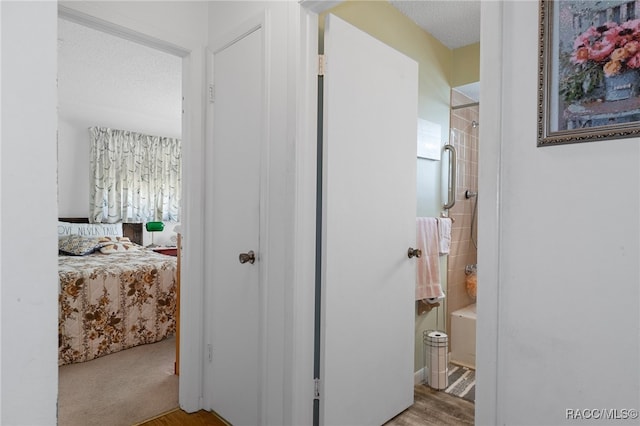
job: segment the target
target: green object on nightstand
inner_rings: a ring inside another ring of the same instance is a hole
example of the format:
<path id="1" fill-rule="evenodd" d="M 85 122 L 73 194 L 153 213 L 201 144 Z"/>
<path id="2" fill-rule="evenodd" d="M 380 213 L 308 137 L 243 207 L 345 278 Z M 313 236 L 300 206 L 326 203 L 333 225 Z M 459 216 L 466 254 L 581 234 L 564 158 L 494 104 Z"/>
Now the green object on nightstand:
<path id="1" fill-rule="evenodd" d="M 156 232 L 163 231 L 164 227 L 164 223 L 160 221 L 157 221 L 153 222 L 147 222 L 146 225 L 146 230 L 149 232 Z"/>
<path id="2" fill-rule="evenodd" d="M 145 226 L 146 230 L 151 233 L 152 243 L 146 247 L 152 248 L 153 247 L 157 247 L 157 246 L 154 242 L 154 232 L 158 232 L 163 231 L 164 227 L 164 223 L 160 221 L 156 221 L 152 222 L 147 222 Z"/>

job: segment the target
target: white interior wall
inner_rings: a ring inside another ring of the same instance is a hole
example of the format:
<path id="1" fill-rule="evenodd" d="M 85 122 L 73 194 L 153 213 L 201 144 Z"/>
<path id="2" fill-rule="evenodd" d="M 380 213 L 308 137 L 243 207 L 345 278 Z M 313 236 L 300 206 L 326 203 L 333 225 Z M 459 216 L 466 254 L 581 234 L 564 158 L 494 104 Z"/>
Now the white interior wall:
<path id="1" fill-rule="evenodd" d="M 488 267 L 480 269 L 478 358 L 487 362 L 478 379 L 478 424 L 566 424 L 565 409 L 575 407 L 635 408 L 640 397 L 637 361 L 640 357 L 638 327 L 639 194 L 640 188 L 638 140 L 631 139 L 542 148 L 535 148 L 537 32 L 537 1 L 482 5 L 495 15 L 482 18 L 504 26 L 504 35 L 489 47 L 483 30 L 483 101 L 481 147 L 480 195 L 489 190 L 481 216 L 480 257 Z M 57 388 L 55 326 L 57 307 L 54 282 L 56 273 L 54 224 L 56 216 L 55 177 L 55 3 L 2 2 L 2 159 L 0 163 L 1 213 L 2 424 L 54 424 Z M 80 8 L 142 32 L 194 48 L 190 94 L 202 94 L 203 69 L 202 52 L 206 42 L 206 4 L 178 8 L 172 3 L 156 4 L 150 10 L 147 3 L 70 3 L 70 7 Z M 198 233 L 187 229 L 203 223 L 200 204 L 202 166 L 192 151 L 188 157 L 193 175 L 188 183 L 193 195 L 186 202 L 193 225 L 186 224 L 191 263 L 202 264 Z M 188 130 L 201 149 L 202 97 L 197 96 Z M 490 94 L 484 87 L 499 88 L 504 106 L 493 121 L 487 118 Z M 184 266 L 193 286 L 202 281 L 196 270 Z M 186 389 L 187 402 L 200 396 L 195 388 Z M 194 376 L 188 365 L 183 366 L 181 378 Z M 185 351 L 187 359 L 202 349 L 196 346 Z M 486 421 L 494 408 L 497 421 Z M 26 259 L 38 257 L 37 267 Z M 601 360 L 610 360 L 603 371 Z M 497 300 L 496 312 L 488 311 Z"/>
<path id="2" fill-rule="evenodd" d="M 57 261 L 55 224 L 57 215 L 56 190 L 56 29 L 57 7 L 55 2 L 0 2 L 1 27 L 1 118 L 0 197 L 2 208 L 0 213 L 1 315 L 1 425 L 52 425 L 56 423 L 57 385 Z"/>
<path id="3" fill-rule="evenodd" d="M 169 137 L 181 138 L 182 80 L 181 76 L 182 58 L 61 18 L 58 27 L 58 190 L 59 212 L 62 217 L 88 217 L 89 210 L 89 127 L 98 126 Z"/>
<path id="4" fill-rule="evenodd" d="M 528 1 L 487 5 L 483 10 L 483 18 L 493 21 L 493 28 L 504 27 L 499 40 L 483 31 L 482 50 L 482 114 L 480 193 L 491 193 L 480 201 L 480 262 L 488 266 L 479 268 L 478 323 L 478 396 L 476 423 L 481 424 L 574 424 L 575 420 L 567 419 L 566 409 L 638 409 L 640 398 L 640 343 L 638 303 L 640 299 L 640 241 L 640 141 L 635 138 L 537 148 L 538 2 Z M 637 424 L 637 419 L 599 419 L 598 424 Z M 502 104 L 497 115 L 490 116 L 497 102 Z M 497 300 L 497 312 L 489 311 Z"/>

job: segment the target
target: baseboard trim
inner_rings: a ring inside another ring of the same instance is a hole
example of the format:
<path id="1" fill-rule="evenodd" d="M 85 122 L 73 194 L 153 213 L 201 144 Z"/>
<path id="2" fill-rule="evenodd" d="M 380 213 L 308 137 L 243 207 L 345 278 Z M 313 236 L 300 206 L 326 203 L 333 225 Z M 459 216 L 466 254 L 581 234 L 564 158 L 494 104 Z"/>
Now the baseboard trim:
<path id="1" fill-rule="evenodd" d="M 421 369 L 415 372 L 414 373 L 414 385 L 417 385 L 425 383 L 424 377 L 425 378 L 426 369 L 425 368 L 421 368 Z"/>

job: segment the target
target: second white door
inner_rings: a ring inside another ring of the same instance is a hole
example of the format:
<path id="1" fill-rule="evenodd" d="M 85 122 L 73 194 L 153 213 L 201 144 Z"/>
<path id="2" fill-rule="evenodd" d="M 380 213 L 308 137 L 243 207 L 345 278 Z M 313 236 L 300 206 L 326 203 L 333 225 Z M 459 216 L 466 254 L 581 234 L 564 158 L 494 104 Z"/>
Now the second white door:
<path id="1" fill-rule="evenodd" d="M 211 226 L 207 233 L 210 258 L 205 259 L 211 302 L 208 310 L 211 332 L 211 345 L 205 349 L 205 363 L 211 364 L 208 387 L 211 391 L 210 407 L 233 425 L 259 425 L 260 396 L 261 306 L 262 295 L 261 278 L 260 221 L 261 155 L 264 138 L 264 105 L 263 28 L 258 26 L 213 53 L 213 129 L 207 166 L 207 180 L 212 192 L 205 223 Z"/>
<path id="2" fill-rule="evenodd" d="M 320 417 L 323 425 L 380 425 L 411 405 L 413 395 L 415 259 L 407 258 L 408 249 L 415 246 L 418 66 L 416 62 L 335 16 L 329 15 L 325 27 L 324 128 L 323 237 L 322 302 L 323 306 Z"/>

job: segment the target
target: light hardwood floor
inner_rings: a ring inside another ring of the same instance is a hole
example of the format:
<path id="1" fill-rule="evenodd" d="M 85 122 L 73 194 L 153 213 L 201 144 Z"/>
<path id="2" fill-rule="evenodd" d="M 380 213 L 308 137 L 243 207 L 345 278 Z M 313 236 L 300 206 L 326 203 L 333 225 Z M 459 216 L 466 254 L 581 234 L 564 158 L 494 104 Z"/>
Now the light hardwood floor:
<path id="1" fill-rule="evenodd" d="M 174 410 L 162 415 L 134 426 L 230 426 L 229 424 L 221 419 L 213 413 L 203 410 L 189 414 L 180 409 L 176 409 Z"/>
<path id="2" fill-rule="evenodd" d="M 465 400 L 430 388 L 424 385 L 417 385 L 414 389 L 414 405 L 385 424 L 385 426 L 455 426 L 474 425 L 474 404 Z M 137 426 L 230 426 L 213 413 L 202 410 L 192 414 L 187 414 L 179 408 L 166 414 L 142 423 Z"/>
<path id="3" fill-rule="evenodd" d="M 385 424 L 385 426 L 453 426 L 474 425 L 474 420 L 475 404 L 458 397 L 447 394 L 444 392 L 435 390 L 425 385 L 416 385 L 414 389 L 414 404 L 409 408 Z"/>

